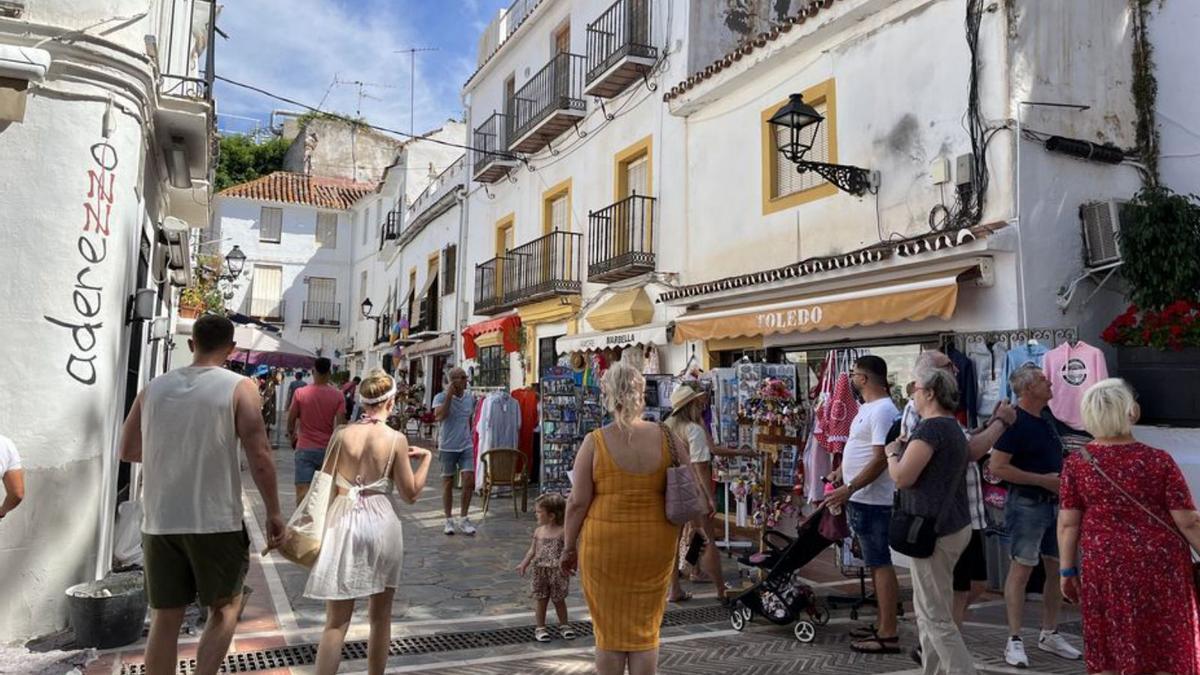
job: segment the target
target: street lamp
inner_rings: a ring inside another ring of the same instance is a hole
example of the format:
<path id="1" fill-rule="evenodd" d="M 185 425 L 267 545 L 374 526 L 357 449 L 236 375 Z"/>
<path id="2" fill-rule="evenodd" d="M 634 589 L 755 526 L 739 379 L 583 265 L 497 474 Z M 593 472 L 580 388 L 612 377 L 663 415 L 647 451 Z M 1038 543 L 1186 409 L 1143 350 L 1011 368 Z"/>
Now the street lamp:
<path id="1" fill-rule="evenodd" d="M 239 277 L 243 270 L 246 259 L 246 255 L 241 250 L 238 245 L 234 245 L 230 252 L 226 255 L 225 259 L 229 272 L 228 276 L 231 281 Z"/>
<path id="2" fill-rule="evenodd" d="M 845 192 L 859 196 L 874 189 L 873 172 L 856 166 L 824 163 L 804 160 L 804 155 L 811 150 L 824 117 L 814 108 L 803 101 L 802 93 L 789 95 L 789 101 L 772 115 L 768 120 L 771 125 L 787 129 L 789 133 L 787 142 L 779 144 L 778 151 L 787 159 L 794 164 L 800 173 L 812 171 Z"/>
<path id="3" fill-rule="evenodd" d="M 361 305 L 361 312 L 364 319 L 369 319 L 378 321 L 381 317 L 380 315 L 372 315 L 371 311 L 373 308 L 373 304 L 369 298 L 365 298 Z"/>

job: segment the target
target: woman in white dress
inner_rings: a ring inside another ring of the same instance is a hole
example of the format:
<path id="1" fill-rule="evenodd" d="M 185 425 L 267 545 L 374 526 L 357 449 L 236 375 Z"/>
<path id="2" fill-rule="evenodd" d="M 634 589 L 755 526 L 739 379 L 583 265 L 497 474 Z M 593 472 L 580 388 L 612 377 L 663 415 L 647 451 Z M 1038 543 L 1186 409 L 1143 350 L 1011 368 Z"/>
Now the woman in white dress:
<path id="1" fill-rule="evenodd" d="M 337 491 L 328 511 L 322 546 L 305 589 L 306 597 L 327 601 L 327 617 L 317 655 L 317 674 L 322 675 L 337 673 L 342 649 L 357 598 L 368 598 L 370 629 L 368 648 L 368 673 L 384 673 L 390 641 L 391 611 L 395 589 L 399 585 L 403 560 L 402 526 L 398 513 L 397 495 L 412 505 L 424 488 L 431 459 L 429 450 L 409 447 L 404 435 L 391 429 L 385 423 L 395 404 L 395 381 L 382 370 L 372 370 L 361 382 L 358 393 L 364 414 L 361 420 L 336 429 L 332 443 L 326 471 L 333 470 Z M 414 470 L 411 460 L 420 461 Z"/>

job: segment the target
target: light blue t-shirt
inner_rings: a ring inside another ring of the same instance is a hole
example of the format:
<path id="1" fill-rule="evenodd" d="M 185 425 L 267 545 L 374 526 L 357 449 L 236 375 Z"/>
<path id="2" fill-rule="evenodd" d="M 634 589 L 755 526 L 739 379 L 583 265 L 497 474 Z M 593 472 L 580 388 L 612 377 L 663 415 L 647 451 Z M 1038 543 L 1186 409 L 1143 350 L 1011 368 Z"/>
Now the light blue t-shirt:
<path id="1" fill-rule="evenodd" d="M 1026 364 L 1033 364 L 1040 368 L 1042 367 L 1045 355 L 1049 350 L 1039 343 L 1017 345 L 1009 350 L 1005 360 L 1003 374 L 1003 396 L 1010 401 L 1014 400 L 1014 393 L 1009 382 L 1009 376 L 1022 366 Z"/>
<path id="2" fill-rule="evenodd" d="M 476 402 L 476 397 L 467 391 L 453 400 L 447 415 L 440 424 L 438 448 L 443 451 L 459 452 L 473 449 L 471 426 L 473 420 Z M 436 395 L 433 401 L 433 406 L 435 410 L 441 406 L 446 399 L 446 392 L 441 392 Z"/>

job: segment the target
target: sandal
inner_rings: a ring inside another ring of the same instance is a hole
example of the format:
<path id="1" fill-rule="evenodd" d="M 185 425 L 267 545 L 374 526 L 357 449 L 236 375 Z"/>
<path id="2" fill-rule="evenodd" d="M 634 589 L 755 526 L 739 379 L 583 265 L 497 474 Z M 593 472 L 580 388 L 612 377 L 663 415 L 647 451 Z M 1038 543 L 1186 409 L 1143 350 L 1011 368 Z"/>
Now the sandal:
<path id="1" fill-rule="evenodd" d="M 692 593 L 684 591 L 682 595 L 668 598 L 669 602 L 680 603 L 689 601 L 693 599 Z"/>
<path id="2" fill-rule="evenodd" d="M 537 642 L 548 642 L 552 639 L 549 631 L 546 627 L 542 626 L 540 627 L 536 627 L 534 637 Z"/>
<path id="3" fill-rule="evenodd" d="M 851 650 L 857 653 L 878 655 L 889 654 L 898 654 L 902 652 L 899 646 L 899 637 L 884 638 L 877 636 L 865 639 L 850 643 Z"/>
<path id="4" fill-rule="evenodd" d="M 560 636 L 565 640 L 571 640 L 576 639 L 577 635 L 575 631 L 571 626 L 564 624 L 559 627 L 558 631 Z"/>
<path id="5" fill-rule="evenodd" d="M 864 626 L 860 626 L 849 631 L 849 637 L 857 639 L 867 639 L 877 637 L 877 627 L 873 624 L 868 624 Z"/>

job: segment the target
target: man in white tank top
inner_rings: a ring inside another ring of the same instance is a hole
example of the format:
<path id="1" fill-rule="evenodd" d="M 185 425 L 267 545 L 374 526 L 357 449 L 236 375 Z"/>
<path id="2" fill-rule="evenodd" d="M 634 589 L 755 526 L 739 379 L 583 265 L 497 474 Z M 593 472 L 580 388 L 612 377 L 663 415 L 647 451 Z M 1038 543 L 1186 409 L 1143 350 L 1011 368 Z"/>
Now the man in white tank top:
<path id="1" fill-rule="evenodd" d="M 268 543 L 274 547 L 284 542 L 285 526 L 280 510 L 272 451 L 261 413 L 261 402 L 255 382 L 223 368 L 234 347 L 232 323 L 226 317 L 207 315 L 197 320 L 188 343 L 195 356 L 192 365 L 156 377 L 138 396 L 122 428 L 120 458 L 125 461 L 142 463 L 144 514 L 142 527 L 146 591 L 151 609 L 151 627 L 145 653 L 146 675 L 170 674 L 176 672 L 178 638 L 186 607 L 197 600 L 211 611 L 197 652 L 196 674 L 215 674 L 223 661 L 236 627 L 244 579 L 249 563 L 249 538 L 244 527 L 238 446 L 244 447 L 253 478 L 267 507 Z"/>

